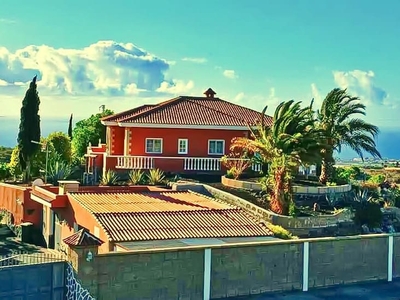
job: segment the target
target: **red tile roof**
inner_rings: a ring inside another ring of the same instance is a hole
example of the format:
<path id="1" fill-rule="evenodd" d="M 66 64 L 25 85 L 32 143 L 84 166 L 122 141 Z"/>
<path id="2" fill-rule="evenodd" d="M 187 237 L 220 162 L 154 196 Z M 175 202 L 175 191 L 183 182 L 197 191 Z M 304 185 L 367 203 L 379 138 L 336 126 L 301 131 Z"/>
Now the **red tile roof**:
<path id="1" fill-rule="evenodd" d="M 254 220 L 247 213 L 240 209 L 208 197 L 191 192 L 180 192 L 170 191 L 168 192 L 132 193 L 108 194 L 84 193 L 72 193 L 68 195 L 93 214 L 112 242 L 119 242 L 192 238 L 214 238 L 237 237 L 271 236 L 272 234 L 268 228 Z"/>
<path id="2" fill-rule="evenodd" d="M 260 123 L 263 117 L 261 113 L 256 111 L 218 98 L 210 97 L 203 97 L 181 96 L 170 100 L 162 102 L 156 105 L 145 105 L 111 116 L 101 119 L 104 121 L 111 121 L 125 123 L 152 124 L 185 125 L 196 126 L 241 126 L 256 125 Z M 268 116 L 263 120 L 268 125 L 272 125 L 272 118 Z"/>
<path id="3" fill-rule="evenodd" d="M 103 244 L 104 242 L 90 233 L 85 229 L 82 229 L 68 237 L 64 239 L 63 240 L 64 243 L 71 246 L 99 246 Z"/>

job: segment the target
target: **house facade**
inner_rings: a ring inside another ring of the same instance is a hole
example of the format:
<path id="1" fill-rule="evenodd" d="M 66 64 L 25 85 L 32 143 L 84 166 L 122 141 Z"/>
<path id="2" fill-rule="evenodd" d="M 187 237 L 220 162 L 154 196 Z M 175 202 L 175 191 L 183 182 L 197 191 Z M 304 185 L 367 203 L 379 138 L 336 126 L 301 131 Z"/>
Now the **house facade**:
<path id="1" fill-rule="evenodd" d="M 193 172 L 200 173 L 221 172 L 223 168 L 220 161 L 221 157 L 229 153 L 231 140 L 236 137 L 249 136 L 249 126 L 256 126 L 263 120 L 268 125 L 272 124 L 272 117 L 263 118 L 261 113 L 215 97 L 216 93 L 212 89 L 208 89 L 205 93 L 205 97 L 182 96 L 153 105 L 145 105 L 104 118 L 102 122 L 107 128 L 107 139 L 106 146 L 88 147 L 87 157 L 88 165 L 100 167 L 103 173 L 110 169 L 144 169 L 142 170 L 158 168 L 167 172 L 180 173 Z M 98 149 L 104 149 L 103 153 Z"/>

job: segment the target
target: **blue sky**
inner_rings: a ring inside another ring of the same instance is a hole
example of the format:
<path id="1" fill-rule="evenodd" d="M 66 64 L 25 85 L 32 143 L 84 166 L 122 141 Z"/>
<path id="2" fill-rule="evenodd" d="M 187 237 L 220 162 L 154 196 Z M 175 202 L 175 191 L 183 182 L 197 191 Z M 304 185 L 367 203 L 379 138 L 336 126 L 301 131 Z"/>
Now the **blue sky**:
<path id="1" fill-rule="evenodd" d="M 267 104 L 273 109 L 280 101 L 292 99 L 309 101 L 313 96 L 318 104 L 333 87 L 348 87 L 350 92 L 361 97 L 368 107 L 368 119 L 382 127 L 400 127 L 397 117 L 400 112 L 400 87 L 398 78 L 400 39 L 400 2 L 395 0 L 377 1 L 342 0 L 336 1 L 315 0 L 247 1 L 228 0 L 187 2 L 174 0 L 166 1 L 121 1 L 103 2 L 74 0 L 62 2 L 39 0 L 35 1 L 3 0 L 0 15 L 0 51 L 0 108 L 0 115 L 17 115 L 26 84 L 35 73 L 39 74 L 43 116 L 66 116 L 72 112 L 82 115 L 97 111 L 99 105 L 103 103 L 116 111 L 129 108 L 145 102 L 155 102 L 183 94 L 198 95 L 211 86 L 221 98 L 257 109 Z M 135 55 L 137 47 L 141 49 L 140 55 Z M 105 44 L 98 41 L 114 41 Z M 135 44 L 130 49 L 127 43 Z"/>

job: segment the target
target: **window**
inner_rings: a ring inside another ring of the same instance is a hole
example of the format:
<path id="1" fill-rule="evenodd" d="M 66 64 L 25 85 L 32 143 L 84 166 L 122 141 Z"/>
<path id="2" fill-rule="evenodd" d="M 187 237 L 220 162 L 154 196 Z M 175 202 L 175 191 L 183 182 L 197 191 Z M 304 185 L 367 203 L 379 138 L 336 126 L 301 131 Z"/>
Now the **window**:
<path id="1" fill-rule="evenodd" d="M 188 139 L 178 139 L 178 154 L 188 154 Z"/>
<path id="2" fill-rule="evenodd" d="M 208 154 L 211 155 L 224 155 L 225 141 L 223 140 L 209 140 L 208 143 Z"/>
<path id="3" fill-rule="evenodd" d="M 153 153 L 158 154 L 162 153 L 162 139 L 160 138 L 147 138 L 146 141 L 146 153 Z"/>

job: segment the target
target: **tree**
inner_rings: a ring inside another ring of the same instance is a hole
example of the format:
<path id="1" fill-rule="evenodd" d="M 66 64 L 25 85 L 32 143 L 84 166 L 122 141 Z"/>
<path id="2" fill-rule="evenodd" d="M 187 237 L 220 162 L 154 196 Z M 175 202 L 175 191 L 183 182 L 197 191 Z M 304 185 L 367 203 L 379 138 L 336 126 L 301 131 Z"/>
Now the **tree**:
<path id="1" fill-rule="evenodd" d="M 46 157 L 45 146 L 41 146 L 41 149 L 34 154 L 31 158 L 30 165 L 31 163 L 30 170 L 30 177 L 36 177 L 41 176 L 41 170 L 43 171 L 45 168 Z M 22 165 L 20 159 L 21 155 L 20 154 L 20 150 L 17 145 L 12 152 L 10 163 L 7 165 L 9 169 L 11 175 L 16 178 L 23 174 L 23 170 Z M 57 154 L 51 142 L 47 145 L 49 153 L 49 160 L 53 154 Z M 45 138 L 41 138 L 40 141 L 43 145 L 46 145 L 47 141 Z"/>
<path id="2" fill-rule="evenodd" d="M 346 90 L 335 88 L 329 93 L 323 101 L 321 108 L 318 112 L 318 124 L 323 133 L 327 147 L 322 151 L 322 164 L 321 169 L 320 182 L 325 184 L 334 178 L 334 165 L 335 161 L 333 155 L 334 150 L 341 151 L 342 146 L 347 146 L 353 150 L 363 159 L 364 157 L 363 152 L 367 152 L 377 159 L 382 157 L 376 147 L 375 139 L 379 132 L 378 127 L 367 122 L 355 116 L 359 115 L 366 116 L 366 109 L 365 105 L 361 103 L 359 98 L 349 95 Z"/>
<path id="3" fill-rule="evenodd" d="M 103 144 L 106 140 L 106 128 L 101 122 L 101 118 L 114 114 L 114 112 L 107 109 L 102 112 L 93 115 L 87 119 L 82 120 L 76 123 L 75 127 L 73 131 L 73 135 L 72 146 L 74 154 L 80 158 L 85 154 L 89 143 L 96 145 L 100 139 Z"/>
<path id="4" fill-rule="evenodd" d="M 71 114 L 69 121 L 68 131 L 68 135 L 70 139 L 71 141 L 73 136 L 73 134 L 72 136 L 73 128 L 73 114 Z"/>
<path id="5" fill-rule="evenodd" d="M 69 136 L 62 132 L 53 132 L 46 138 L 46 142 L 52 144 L 55 153 L 59 155 L 61 159 L 67 163 L 70 163 L 71 161 L 72 152 L 71 147 L 71 141 L 69 137 Z"/>
<path id="6" fill-rule="evenodd" d="M 313 116 L 312 103 L 309 107 L 301 108 L 301 102 L 295 102 L 292 100 L 287 102 L 283 102 L 276 108 L 273 119 L 273 125 L 270 127 L 266 126 L 264 120 L 256 131 L 250 128 L 252 138 L 239 137 L 232 140 L 231 151 L 236 151 L 239 149 L 245 149 L 260 159 L 265 162 L 269 162 L 270 167 L 266 182 L 270 205 L 271 210 L 280 214 L 288 214 L 291 207 L 293 207 L 292 188 L 292 174 L 301 164 L 314 163 L 320 159 L 323 139 L 320 130 L 314 126 L 315 120 Z M 262 112 L 265 118 L 266 106 Z"/>
<path id="7" fill-rule="evenodd" d="M 17 142 L 18 142 L 20 164 L 24 175 L 24 182 L 28 181 L 30 176 L 31 159 L 37 152 L 40 147 L 38 144 L 32 143 L 32 141 L 39 141 L 41 136 L 39 111 L 40 99 L 37 91 L 36 76 L 35 76 L 30 84 L 29 88 L 26 93 L 22 103 L 19 131 Z"/>

